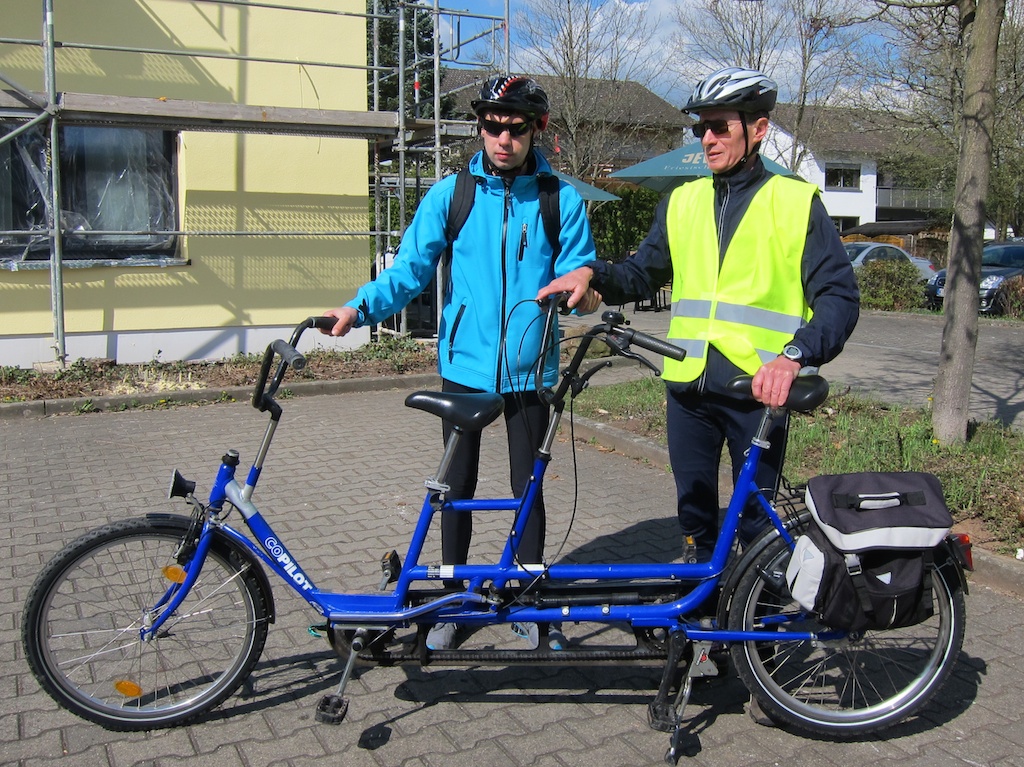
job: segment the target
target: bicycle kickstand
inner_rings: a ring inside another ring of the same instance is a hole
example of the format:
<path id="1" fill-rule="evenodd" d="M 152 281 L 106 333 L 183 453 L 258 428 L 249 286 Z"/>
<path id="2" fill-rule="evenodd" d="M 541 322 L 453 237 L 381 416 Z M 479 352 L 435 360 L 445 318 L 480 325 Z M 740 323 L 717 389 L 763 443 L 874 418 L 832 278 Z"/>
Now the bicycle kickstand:
<path id="1" fill-rule="evenodd" d="M 360 628 L 355 631 L 350 644 L 350 651 L 338 687 L 334 693 L 326 695 L 319 701 L 315 715 L 316 721 L 328 724 L 340 724 L 344 719 L 347 713 L 349 702 L 343 694 L 353 670 L 358 653 L 365 648 L 366 629 Z"/>

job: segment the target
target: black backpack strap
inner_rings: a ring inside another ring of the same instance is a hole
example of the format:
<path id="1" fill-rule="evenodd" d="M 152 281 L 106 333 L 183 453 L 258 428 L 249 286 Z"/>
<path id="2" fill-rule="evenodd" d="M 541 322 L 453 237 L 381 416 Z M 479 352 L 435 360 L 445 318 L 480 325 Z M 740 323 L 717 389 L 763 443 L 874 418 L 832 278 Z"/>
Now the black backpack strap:
<path id="1" fill-rule="evenodd" d="M 460 233 L 472 209 L 475 200 L 476 182 L 467 166 L 458 172 L 452 199 L 450 204 L 446 229 L 446 237 L 449 249 Z"/>
<path id="2" fill-rule="evenodd" d="M 546 174 L 538 177 L 539 191 L 539 201 L 544 230 L 553 252 L 553 257 L 557 258 L 562 250 L 559 238 L 561 229 L 559 191 L 559 179 L 553 175 Z"/>

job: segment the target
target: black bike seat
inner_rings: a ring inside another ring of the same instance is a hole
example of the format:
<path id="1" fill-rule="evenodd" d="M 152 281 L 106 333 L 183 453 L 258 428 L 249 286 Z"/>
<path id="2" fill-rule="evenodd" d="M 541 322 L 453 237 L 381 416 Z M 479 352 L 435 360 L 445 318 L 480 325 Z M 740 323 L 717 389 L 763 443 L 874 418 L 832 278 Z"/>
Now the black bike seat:
<path id="1" fill-rule="evenodd" d="M 820 375 L 797 376 L 793 383 L 784 407 L 799 412 L 811 412 L 825 401 L 829 392 L 829 382 Z M 731 379 L 726 385 L 726 389 L 732 394 L 752 399 L 751 386 L 753 376 L 743 375 Z"/>
<path id="2" fill-rule="evenodd" d="M 405 401 L 406 406 L 425 411 L 440 417 L 465 431 L 479 431 L 491 423 L 504 411 L 504 398 L 498 393 L 447 393 L 427 391 L 418 391 L 409 395 Z"/>

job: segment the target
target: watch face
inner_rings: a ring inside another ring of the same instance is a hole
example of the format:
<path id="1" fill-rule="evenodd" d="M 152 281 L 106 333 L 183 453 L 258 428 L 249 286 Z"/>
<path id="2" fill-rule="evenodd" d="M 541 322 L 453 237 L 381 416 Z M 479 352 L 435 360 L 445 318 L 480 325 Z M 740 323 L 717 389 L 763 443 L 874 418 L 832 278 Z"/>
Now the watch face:
<path id="1" fill-rule="evenodd" d="M 799 361 L 803 358 L 803 354 L 799 348 L 792 345 L 788 345 L 783 350 L 783 355 L 789 359 L 795 361 Z"/>

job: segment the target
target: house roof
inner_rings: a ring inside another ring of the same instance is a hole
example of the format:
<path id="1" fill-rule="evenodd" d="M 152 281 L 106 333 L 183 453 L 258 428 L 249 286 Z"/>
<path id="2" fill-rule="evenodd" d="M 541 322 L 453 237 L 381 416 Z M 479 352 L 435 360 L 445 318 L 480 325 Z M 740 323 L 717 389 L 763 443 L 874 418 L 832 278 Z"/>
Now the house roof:
<path id="1" fill-rule="evenodd" d="M 910 235 L 933 229 L 942 229 L 943 225 L 938 222 L 929 220 L 907 220 L 903 221 L 879 221 L 862 224 L 842 231 L 843 235 L 859 234 L 867 236 L 890 235 Z M 948 224 L 944 227 L 948 230 Z"/>
<path id="2" fill-rule="evenodd" d="M 879 158 L 891 152 L 895 146 L 901 143 L 907 148 L 924 152 L 936 152 L 934 145 L 929 151 L 921 138 L 910 138 L 911 123 L 891 113 L 849 108 L 845 106 L 820 106 L 808 105 L 803 107 L 803 123 L 800 130 L 801 141 L 815 154 L 828 153 L 863 155 Z M 797 131 L 798 105 L 790 103 L 779 103 L 772 112 L 770 120 L 787 133 L 794 135 Z"/>
<path id="3" fill-rule="evenodd" d="M 613 81 L 593 79 L 582 80 L 587 90 L 587 99 L 601 106 L 600 113 L 596 116 L 608 123 L 616 124 L 643 125 L 647 127 L 668 130 L 685 128 L 693 123 L 692 119 L 639 83 L 632 81 Z M 472 117 L 470 102 L 478 95 L 479 87 L 491 74 L 483 70 L 467 69 L 447 69 L 444 75 L 442 85 L 444 92 L 451 92 L 456 101 L 456 111 Z M 565 102 L 564 89 L 560 78 L 552 75 L 529 75 L 544 89 L 550 100 L 552 113 L 556 115 L 562 110 Z"/>

